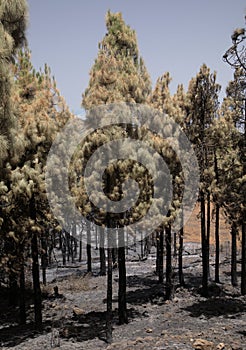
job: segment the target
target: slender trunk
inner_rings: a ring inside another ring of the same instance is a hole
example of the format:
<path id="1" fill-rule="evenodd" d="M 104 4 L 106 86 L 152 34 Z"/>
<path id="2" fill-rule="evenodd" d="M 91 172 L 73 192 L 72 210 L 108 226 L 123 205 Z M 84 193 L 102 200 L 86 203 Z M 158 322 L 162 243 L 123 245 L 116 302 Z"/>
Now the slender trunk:
<path id="1" fill-rule="evenodd" d="M 105 240 L 105 229 L 101 227 L 99 229 L 99 241 L 100 263 L 100 274 L 103 275 L 101 276 L 106 275 L 106 265 L 105 248 L 104 244 Z"/>
<path id="2" fill-rule="evenodd" d="M 202 285 L 203 295 L 206 296 L 208 295 L 208 260 L 207 251 L 208 253 L 207 244 L 208 244 L 206 234 L 206 220 L 205 201 L 205 197 L 204 193 L 201 189 L 200 192 L 201 212 L 201 234 L 202 254 Z"/>
<path id="3" fill-rule="evenodd" d="M 65 232 L 66 241 L 66 245 L 67 259 L 68 263 L 70 260 L 70 251 L 71 253 L 70 244 L 70 234 L 67 232 Z"/>
<path id="4" fill-rule="evenodd" d="M 18 288 L 17 277 L 16 272 L 10 271 L 9 274 L 9 286 L 8 301 L 10 306 L 17 306 L 18 304 Z"/>
<path id="5" fill-rule="evenodd" d="M 140 249 L 141 258 L 142 260 L 144 255 L 144 251 L 143 242 L 144 244 L 143 239 L 143 234 L 141 229 L 141 234 Z"/>
<path id="6" fill-rule="evenodd" d="M 47 246 L 47 242 L 45 237 L 42 237 L 41 240 L 41 245 L 42 249 L 41 260 L 42 272 L 42 276 L 43 284 L 46 285 L 46 271 L 48 264 Z"/>
<path id="7" fill-rule="evenodd" d="M 220 254 L 220 238 L 219 233 L 220 217 L 219 219 L 220 209 L 219 204 L 216 204 L 215 223 L 215 237 L 216 249 L 215 266 L 215 282 L 218 283 L 220 282 L 219 275 Z"/>
<path id="8" fill-rule="evenodd" d="M 218 203 L 215 204 L 215 241 L 216 247 L 215 266 L 215 282 L 218 283 L 220 282 L 219 274 L 220 254 L 220 238 L 219 234 L 220 226 L 220 207 Z M 217 158 L 216 149 L 214 149 L 214 167 L 215 177 L 217 184 L 218 186 L 219 184 L 219 177 L 218 162 Z M 216 198 L 215 201 L 216 202 Z"/>
<path id="9" fill-rule="evenodd" d="M 96 225 L 95 228 L 95 237 L 96 243 L 95 241 L 96 245 L 95 249 L 98 250 L 98 229 Z"/>
<path id="10" fill-rule="evenodd" d="M 86 248 L 87 254 L 87 272 L 91 272 L 92 270 L 91 252 L 91 224 L 88 220 L 86 224 L 87 230 L 87 244 Z"/>
<path id="11" fill-rule="evenodd" d="M 119 228 L 118 230 L 119 238 L 118 259 L 119 275 L 119 279 L 118 300 L 118 306 L 119 320 L 119 324 L 123 324 L 128 323 L 127 309 L 126 296 L 126 272 L 125 253 L 125 249 L 124 232 L 124 228 Z"/>
<path id="12" fill-rule="evenodd" d="M 112 250 L 112 246 L 111 237 L 112 233 L 110 229 L 108 229 L 108 259 L 107 278 L 107 304 L 106 323 L 106 341 L 109 343 L 113 342 L 112 341 Z"/>
<path id="13" fill-rule="evenodd" d="M 241 277 L 241 293 L 242 295 L 246 295 L 246 228 L 245 219 L 242 224 L 242 255 L 241 260 L 242 258 Z"/>
<path id="14" fill-rule="evenodd" d="M 207 198 L 207 235 L 206 233 L 207 238 L 207 242 L 206 246 L 207 252 L 206 254 L 207 258 L 207 264 L 208 278 L 210 275 L 210 267 L 209 263 L 210 249 L 210 228 L 211 216 L 210 212 L 211 208 L 211 203 L 210 194 L 208 191 Z"/>
<path id="15" fill-rule="evenodd" d="M 237 228 L 235 223 L 233 223 L 231 229 L 231 283 L 233 286 L 237 286 L 238 282 L 237 284 Z"/>
<path id="16" fill-rule="evenodd" d="M 160 251 L 160 247 L 159 249 L 160 245 L 159 237 L 159 233 L 156 229 L 155 233 L 156 231 L 156 273 L 158 277 L 159 275 L 159 263 L 160 259 L 159 257 Z"/>
<path id="17" fill-rule="evenodd" d="M 66 266 L 66 238 L 65 234 L 66 235 L 65 231 L 62 231 L 62 254 L 63 262 L 63 266 Z"/>
<path id="18" fill-rule="evenodd" d="M 171 226 L 169 225 L 165 227 L 165 231 L 166 251 L 166 299 L 169 300 L 172 298 L 172 288 L 173 290 L 172 281 L 172 249 L 171 230 Z"/>
<path id="19" fill-rule="evenodd" d="M 159 283 L 163 283 L 164 278 L 163 277 L 163 259 L 164 241 L 164 228 L 163 225 L 160 229 L 159 234 L 159 252 L 158 256 L 159 260 L 158 265 L 158 271 Z"/>
<path id="20" fill-rule="evenodd" d="M 41 290 L 40 285 L 39 264 L 39 259 L 38 242 L 37 233 L 33 231 L 32 235 L 31 244 L 32 266 L 33 290 L 34 288 L 34 305 L 35 321 L 35 325 L 36 329 L 41 330 L 42 328 L 42 307 Z M 30 203 L 30 218 L 36 221 L 36 212 L 35 199 L 33 196 Z"/>
<path id="21" fill-rule="evenodd" d="M 25 293 L 25 270 L 24 261 L 22 261 L 20 269 L 20 276 L 19 281 L 20 285 L 19 304 L 19 310 L 20 324 L 26 324 L 26 312 Z"/>
<path id="22" fill-rule="evenodd" d="M 184 286 L 185 282 L 184 284 L 183 266 L 183 244 L 184 230 L 183 226 L 182 226 L 179 233 L 179 246 L 178 257 L 178 261 L 179 267 L 178 265 L 179 273 L 179 282 L 180 286 Z"/>
<path id="23" fill-rule="evenodd" d="M 39 276 L 39 269 L 38 248 L 38 244 L 37 235 L 34 231 L 31 242 L 32 258 L 32 275 L 33 279 L 34 297 L 34 302 L 35 322 L 35 327 L 40 330 L 42 329 L 42 309 L 41 292 Z"/>
<path id="24" fill-rule="evenodd" d="M 177 255 L 177 235 L 176 230 L 173 235 L 173 256 L 176 257 Z"/>

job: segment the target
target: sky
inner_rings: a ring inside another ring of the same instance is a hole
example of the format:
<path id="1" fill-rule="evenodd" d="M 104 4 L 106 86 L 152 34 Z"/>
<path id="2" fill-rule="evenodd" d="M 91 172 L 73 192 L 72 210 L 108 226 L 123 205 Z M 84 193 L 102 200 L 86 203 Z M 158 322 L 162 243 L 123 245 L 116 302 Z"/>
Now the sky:
<path id="1" fill-rule="evenodd" d="M 29 46 L 32 52 L 32 62 L 35 69 L 43 68 L 46 62 L 51 68 L 51 73 L 55 76 L 59 90 L 73 113 L 82 114 L 81 105 L 82 94 L 88 85 L 90 71 L 98 52 L 98 44 L 106 34 L 105 17 L 107 11 L 121 12 L 126 23 L 136 31 L 140 53 L 144 60 L 151 78 L 153 88 L 158 77 L 168 70 L 173 78 L 170 87 L 172 95 L 180 83 L 184 84 L 186 89 L 191 78 L 195 76 L 204 62 L 213 71 L 217 71 L 217 80 L 222 86 L 221 99 L 223 98 L 226 85 L 233 77 L 233 70 L 229 65 L 223 62 L 222 57 L 225 52 L 231 45 L 231 35 L 234 29 L 245 26 L 246 0 L 123 0 L 28 0 L 29 6 L 29 24 L 27 35 Z"/>

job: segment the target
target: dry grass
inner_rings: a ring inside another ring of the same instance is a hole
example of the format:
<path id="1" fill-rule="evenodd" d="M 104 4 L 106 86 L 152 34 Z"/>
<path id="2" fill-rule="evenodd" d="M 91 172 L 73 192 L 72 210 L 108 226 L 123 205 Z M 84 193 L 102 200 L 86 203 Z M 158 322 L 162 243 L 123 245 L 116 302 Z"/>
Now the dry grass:
<path id="1" fill-rule="evenodd" d="M 45 293 L 49 294 L 53 294 L 54 292 L 53 287 L 58 286 L 60 295 L 61 294 L 63 294 L 71 292 L 76 292 L 87 291 L 91 289 L 90 282 L 90 276 L 87 275 L 83 276 L 77 276 L 71 275 L 58 282 L 49 283 L 48 285 L 44 286 L 43 285 L 42 291 Z"/>

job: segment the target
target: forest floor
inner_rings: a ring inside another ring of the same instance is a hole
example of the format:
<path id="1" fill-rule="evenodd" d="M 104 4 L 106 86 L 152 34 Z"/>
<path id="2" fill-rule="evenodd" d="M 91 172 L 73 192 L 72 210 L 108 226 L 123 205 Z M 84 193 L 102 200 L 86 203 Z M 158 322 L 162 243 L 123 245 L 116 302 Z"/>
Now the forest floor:
<path id="1" fill-rule="evenodd" d="M 28 349 L 36 350 L 56 348 L 61 350 L 80 349 L 88 350 L 107 349 L 128 350 L 135 349 L 162 350 L 166 349 L 175 350 L 201 349 L 202 350 L 217 349 L 246 350 L 246 298 L 239 295 L 239 287 L 234 288 L 230 286 L 230 261 L 223 251 L 221 258 L 221 283 L 216 285 L 213 281 L 214 275 L 214 256 L 211 256 L 210 270 L 211 278 L 208 298 L 202 297 L 200 292 L 201 282 L 201 255 L 198 243 L 186 243 L 184 257 L 185 288 L 179 288 L 177 282 L 173 301 L 164 301 L 164 286 L 159 284 L 155 272 L 155 252 L 153 248 L 147 260 L 139 261 L 137 253 L 131 248 L 127 259 L 127 299 L 129 323 L 125 325 L 117 325 L 117 310 L 118 272 L 115 268 L 113 275 L 113 307 L 114 311 L 113 330 L 113 343 L 109 345 L 105 341 L 106 277 L 99 275 L 98 251 L 93 252 L 93 274 L 87 275 L 85 262 L 68 267 L 48 270 L 48 285 L 42 288 L 43 292 L 43 310 L 44 332 L 38 333 L 33 328 L 33 304 L 28 305 L 28 326 L 20 326 L 16 323 L 17 309 L 8 309 L 2 298 L 1 309 L 0 332 L 0 349 Z M 59 288 L 60 297 L 54 297 L 53 289 L 56 284 Z"/>

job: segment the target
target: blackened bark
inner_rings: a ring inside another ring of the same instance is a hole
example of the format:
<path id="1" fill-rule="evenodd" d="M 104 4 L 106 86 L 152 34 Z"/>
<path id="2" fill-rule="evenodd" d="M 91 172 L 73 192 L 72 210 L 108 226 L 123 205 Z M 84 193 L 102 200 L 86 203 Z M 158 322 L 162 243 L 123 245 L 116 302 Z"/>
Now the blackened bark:
<path id="1" fill-rule="evenodd" d="M 241 276 L 241 293 L 242 295 L 246 295 L 246 223 L 245 225 L 246 220 L 244 220 L 242 224 L 242 255 L 241 260 L 242 258 Z"/>
<path id="2" fill-rule="evenodd" d="M 87 255 L 87 272 L 91 272 L 92 270 L 91 252 L 91 225 L 89 221 L 88 220 L 86 224 L 87 232 L 87 243 L 86 247 Z"/>
<path id="3" fill-rule="evenodd" d="M 41 257 L 42 275 L 43 284 L 46 285 L 46 271 L 48 264 L 47 244 L 46 238 L 47 237 L 42 237 L 41 240 L 41 246 L 42 250 Z"/>
<path id="4" fill-rule="evenodd" d="M 183 244 L 184 230 L 183 226 L 182 226 L 179 232 L 179 245 L 178 258 L 178 262 L 179 278 L 179 282 L 180 286 L 184 286 L 185 285 L 184 281 L 183 268 Z"/>
<path id="5" fill-rule="evenodd" d="M 38 249 L 38 244 L 37 235 L 34 231 L 31 242 L 32 258 L 32 275 L 33 279 L 34 299 L 34 303 L 35 321 L 35 325 L 36 329 L 41 330 L 42 328 L 42 307 L 41 294 L 39 270 Z"/>
<path id="6" fill-rule="evenodd" d="M 99 243 L 100 261 L 100 274 L 103 275 L 101 276 L 106 275 L 106 264 L 105 247 L 104 245 L 105 241 L 105 233 L 104 228 L 100 227 L 99 230 Z"/>
<path id="7" fill-rule="evenodd" d="M 208 252 L 207 245 L 208 243 L 206 233 L 206 220 L 205 201 L 205 197 L 204 193 L 201 189 L 200 191 L 200 195 L 201 215 L 201 234 L 202 254 L 202 292 L 205 297 L 208 296 Z"/>
<path id="8" fill-rule="evenodd" d="M 207 252 L 206 254 L 207 258 L 207 268 L 208 278 L 210 275 L 210 266 L 209 262 L 210 250 L 210 230 L 211 214 L 210 215 L 211 203 L 210 194 L 208 191 L 207 198 L 207 229 L 206 236 L 207 242 L 206 246 Z"/>
<path id="9" fill-rule="evenodd" d="M 220 260 L 220 237 L 219 233 L 220 227 L 220 207 L 218 203 L 216 203 L 215 206 L 215 243 L 216 247 L 215 264 L 215 282 L 218 283 L 220 282 L 219 274 Z M 217 157 L 216 150 L 214 150 L 214 166 L 215 178 L 217 182 L 217 185 L 219 185 L 219 178 L 218 161 Z M 215 203 L 216 201 L 217 197 L 216 199 L 215 197 Z"/>
<path id="10" fill-rule="evenodd" d="M 158 258 L 159 259 L 158 266 L 158 279 L 159 283 L 163 283 L 164 278 L 163 277 L 163 259 L 164 241 L 164 227 L 161 227 L 159 233 L 159 243 L 158 247 L 159 251 Z"/>
<path id="11" fill-rule="evenodd" d="M 237 281 L 237 227 L 235 223 L 233 223 L 231 229 L 231 282 L 233 286 L 237 286 L 238 282 Z"/>
<path id="12" fill-rule="evenodd" d="M 19 312 L 20 324 L 26 324 L 26 304 L 25 299 L 26 301 L 25 284 L 25 271 L 24 260 L 21 264 L 20 271 L 20 275 L 19 282 L 20 286 L 19 291 Z"/>
<path id="13" fill-rule="evenodd" d="M 215 215 L 215 241 L 216 247 L 215 266 L 215 282 L 218 283 L 220 282 L 219 274 L 220 258 L 220 235 L 219 237 L 220 220 L 219 216 L 220 212 L 220 208 L 218 204 L 216 204 L 215 207 L 216 212 Z"/>
<path id="14" fill-rule="evenodd" d="M 111 236 L 112 234 L 110 229 L 108 229 L 108 259 L 107 278 L 107 304 L 106 323 L 106 341 L 109 343 L 113 342 L 112 341 L 112 251 L 112 247 Z"/>
<path id="15" fill-rule="evenodd" d="M 124 228 L 119 228 L 118 232 L 119 236 L 118 260 L 119 274 L 119 279 L 118 300 L 118 306 L 119 320 L 119 324 L 123 324 L 128 323 L 127 309 L 126 296 L 126 272 L 125 255 L 125 251 L 124 232 Z"/>
<path id="16" fill-rule="evenodd" d="M 172 292 L 173 288 L 172 283 L 172 247 L 171 230 L 171 226 L 169 225 L 165 227 L 165 232 L 166 252 L 166 299 L 169 300 L 172 298 Z"/>
<path id="17" fill-rule="evenodd" d="M 9 286 L 8 301 L 10 306 L 17 306 L 18 304 L 18 289 L 17 276 L 16 272 L 12 271 L 10 271 L 9 274 Z"/>
<path id="18" fill-rule="evenodd" d="M 160 249 L 160 242 L 159 233 L 157 229 L 156 231 L 156 275 L 159 276 L 159 265 L 160 257 L 159 259 Z"/>
<path id="19" fill-rule="evenodd" d="M 36 232 L 32 232 L 31 246 L 32 264 L 33 290 L 34 288 L 34 305 L 35 321 L 35 325 L 36 329 L 41 330 L 42 328 L 42 309 L 41 290 L 40 285 L 39 264 L 39 260 L 38 241 L 37 234 Z M 33 196 L 30 202 L 30 218 L 34 220 L 36 223 L 36 209 L 35 200 L 34 196 Z"/>
<path id="20" fill-rule="evenodd" d="M 82 260 L 82 237 L 80 237 L 79 246 L 79 262 L 83 261 Z"/>

